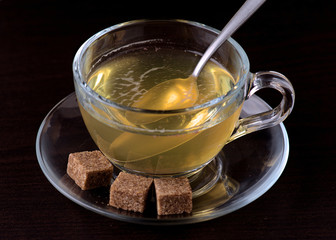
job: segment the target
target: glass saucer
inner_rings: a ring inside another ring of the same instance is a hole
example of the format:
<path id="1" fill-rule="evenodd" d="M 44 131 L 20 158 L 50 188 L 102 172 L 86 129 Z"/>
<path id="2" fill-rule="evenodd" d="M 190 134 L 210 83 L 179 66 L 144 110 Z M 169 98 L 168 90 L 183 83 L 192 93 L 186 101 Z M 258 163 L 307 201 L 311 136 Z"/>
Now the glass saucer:
<path id="1" fill-rule="evenodd" d="M 109 188 L 102 188 L 86 191 L 82 191 L 66 173 L 67 161 L 69 153 L 88 150 L 96 150 L 97 148 L 87 131 L 82 119 L 78 106 L 75 94 L 72 93 L 59 102 L 47 115 L 41 124 L 36 138 L 36 150 L 38 161 L 43 172 L 52 185 L 65 196 L 79 205 L 96 213 L 118 220 L 142 224 L 161 225 L 172 225 L 192 223 L 204 221 L 219 217 L 227 214 L 245 206 L 262 195 L 277 181 L 284 169 L 287 162 L 289 151 L 289 142 L 286 130 L 283 124 L 242 137 L 225 146 L 215 160 L 221 163 L 220 176 L 216 184 L 205 193 L 196 196 L 193 200 L 193 210 L 191 214 L 187 214 L 163 216 L 158 216 L 155 209 L 155 201 L 150 201 L 146 211 L 142 214 L 116 209 L 108 205 L 109 197 Z M 241 116 L 243 117 L 270 109 L 268 105 L 254 94 L 250 99 L 245 102 L 243 108 Z M 207 171 L 219 171 L 212 163 Z"/>

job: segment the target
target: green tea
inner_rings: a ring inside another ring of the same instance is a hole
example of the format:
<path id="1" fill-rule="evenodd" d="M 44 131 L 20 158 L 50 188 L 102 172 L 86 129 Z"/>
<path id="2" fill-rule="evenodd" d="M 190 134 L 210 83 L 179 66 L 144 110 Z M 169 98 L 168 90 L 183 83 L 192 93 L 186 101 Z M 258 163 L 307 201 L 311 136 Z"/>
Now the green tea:
<path id="1" fill-rule="evenodd" d="M 198 53 L 169 47 L 148 46 L 144 48 L 134 50 L 123 54 L 109 55 L 97 61 L 89 76 L 87 83 L 91 89 L 118 106 L 109 105 L 95 106 L 80 106 L 84 121 L 93 139 L 102 152 L 116 165 L 121 168 L 149 175 L 171 175 L 182 174 L 199 168 L 213 158 L 222 148 L 232 133 L 241 110 L 241 100 L 237 99 L 230 102 L 230 106 L 204 107 L 190 112 L 178 111 L 168 114 L 162 114 L 126 111 L 117 106 L 136 107 L 142 96 L 155 86 L 169 80 L 177 78 L 188 78 L 200 57 Z M 236 81 L 226 69 L 215 61 L 209 61 L 201 73 L 197 80 L 198 97 L 194 105 L 200 105 L 227 94 L 235 85 Z M 155 104 L 155 99 L 146 106 L 141 105 L 144 109 L 167 110 L 166 106 Z M 169 110 L 175 107 L 170 106 Z M 181 96 L 171 96 L 175 98 Z M 162 88 L 163 92 L 167 89 Z"/>

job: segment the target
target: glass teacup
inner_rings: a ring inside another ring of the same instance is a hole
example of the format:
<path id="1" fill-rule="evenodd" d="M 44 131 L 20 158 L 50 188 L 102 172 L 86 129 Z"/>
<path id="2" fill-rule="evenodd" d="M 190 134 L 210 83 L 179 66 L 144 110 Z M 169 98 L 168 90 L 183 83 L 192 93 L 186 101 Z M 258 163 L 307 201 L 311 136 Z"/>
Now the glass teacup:
<path id="1" fill-rule="evenodd" d="M 156 99 L 146 101 L 146 104 L 136 104 L 142 101 L 142 97 L 157 85 L 176 77 L 185 78 L 191 73 L 199 58 L 220 31 L 199 23 L 181 20 L 138 20 L 115 25 L 99 32 L 86 41 L 76 53 L 73 64 L 74 79 L 76 94 L 83 119 L 91 136 L 99 148 L 115 166 L 124 171 L 154 177 L 177 176 L 189 176 L 203 168 L 221 151 L 225 144 L 248 133 L 274 126 L 283 121 L 291 112 L 294 102 L 294 90 L 287 78 L 279 73 L 271 71 L 254 73 L 249 73 L 249 62 L 246 54 L 239 44 L 231 38 L 222 45 L 213 56 L 208 67 L 206 66 L 197 80 L 197 99 L 191 106 L 162 108 L 156 103 Z M 272 110 L 245 118 L 239 119 L 241 109 L 245 100 L 262 88 L 274 88 L 282 94 L 281 103 Z M 149 81 L 146 75 L 160 72 L 163 68 L 169 69 L 169 77 L 165 78 L 167 72 L 161 73 L 160 78 Z M 134 81 L 135 78 L 141 78 L 141 83 Z M 113 75 L 120 70 L 123 75 Z M 138 75 L 131 75 L 136 71 L 141 71 Z M 180 96 L 172 95 L 172 101 Z M 105 84 L 111 80 L 114 84 Z M 169 61 L 165 60 L 168 55 Z"/>

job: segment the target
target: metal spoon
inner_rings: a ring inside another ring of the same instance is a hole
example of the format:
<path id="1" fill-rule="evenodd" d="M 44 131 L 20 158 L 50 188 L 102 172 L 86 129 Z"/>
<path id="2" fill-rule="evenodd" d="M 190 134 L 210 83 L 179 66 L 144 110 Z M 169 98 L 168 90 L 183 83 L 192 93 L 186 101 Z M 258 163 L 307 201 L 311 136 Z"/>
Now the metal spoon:
<path id="1" fill-rule="evenodd" d="M 168 80 L 153 87 L 147 92 L 135 103 L 131 106 L 139 108 L 158 110 L 166 110 L 179 109 L 191 107 L 194 105 L 198 98 L 197 78 L 207 62 L 218 48 L 253 14 L 266 0 L 247 0 L 236 13 L 222 30 L 215 40 L 211 44 L 207 49 L 199 61 L 191 75 L 187 78 L 179 78 Z"/>

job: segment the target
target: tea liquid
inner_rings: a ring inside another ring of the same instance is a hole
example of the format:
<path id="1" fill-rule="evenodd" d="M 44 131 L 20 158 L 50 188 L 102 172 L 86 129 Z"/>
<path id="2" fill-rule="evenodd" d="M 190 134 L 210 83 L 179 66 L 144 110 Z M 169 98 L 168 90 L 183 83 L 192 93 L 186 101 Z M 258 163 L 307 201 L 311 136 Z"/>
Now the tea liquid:
<path id="1" fill-rule="evenodd" d="M 179 113 L 161 116 L 153 114 L 133 113 L 109 106 L 80 106 L 84 121 L 93 139 L 104 154 L 117 166 L 136 172 L 154 175 L 174 175 L 188 172 L 197 169 L 213 158 L 222 148 L 230 136 L 240 113 L 242 99 L 237 98 L 219 114 L 218 108 L 207 108 L 189 113 Z M 111 101 L 124 106 L 132 107 L 140 100 L 142 95 L 158 84 L 176 78 L 188 78 L 200 57 L 197 53 L 189 51 L 167 47 L 148 46 L 143 48 L 114 56 L 106 56 L 98 61 L 92 70 L 87 83 L 98 94 Z M 235 80 L 227 70 L 214 61 L 209 61 L 198 78 L 197 83 L 199 95 L 195 105 L 199 105 L 226 94 L 235 86 Z M 148 129 L 148 132 L 139 131 L 135 129 Z M 161 106 L 156 106 L 159 111 Z M 205 125 L 201 128 L 197 127 Z"/>

